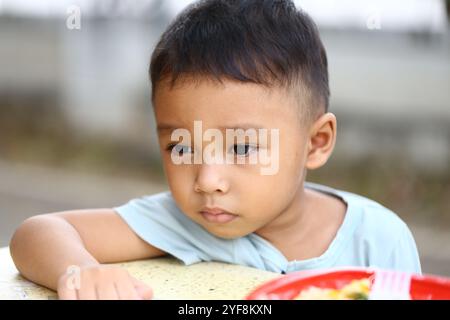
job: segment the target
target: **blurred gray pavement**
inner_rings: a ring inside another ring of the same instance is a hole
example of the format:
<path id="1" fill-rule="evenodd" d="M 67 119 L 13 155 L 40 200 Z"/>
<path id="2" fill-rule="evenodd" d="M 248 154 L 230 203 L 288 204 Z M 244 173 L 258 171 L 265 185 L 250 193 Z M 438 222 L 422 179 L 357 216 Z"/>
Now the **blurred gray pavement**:
<path id="1" fill-rule="evenodd" d="M 134 198 L 162 191 L 169 189 L 163 184 L 146 181 L 129 180 L 125 178 L 74 172 L 61 169 L 48 168 L 30 165 L 8 163 L 0 161 L 0 246 L 7 246 L 16 227 L 25 219 L 34 215 L 74 209 L 105 208 L 121 205 Z"/>

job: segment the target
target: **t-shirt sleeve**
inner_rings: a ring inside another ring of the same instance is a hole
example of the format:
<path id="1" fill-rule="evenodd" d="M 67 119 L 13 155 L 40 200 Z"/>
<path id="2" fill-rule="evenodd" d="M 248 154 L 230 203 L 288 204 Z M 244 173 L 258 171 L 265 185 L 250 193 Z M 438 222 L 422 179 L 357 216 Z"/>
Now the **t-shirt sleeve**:
<path id="1" fill-rule="evenodd" d="M 391 252 L 387 256 L 385 267 L 390 269 L 403 271 L 416 273 L 421 275 L 421 266 L 418 252 L 415 241 L 409 228 L 408 228 L 405 223 L 399 233 L 399 236 Z"/>
<path id="2" fill-rule="evenodd" d="M 219 238 L 209 233 L 201 226 L 190 219 L 178 208 L 169 192 L 163 192 L 157 194 L 134 199 L 123 205 L 113 208 L 125 221 L 138 236 L 151 245 L 175 257 L 182 261 L 187 265 L 202 261 L 208 261 L 220 259 L 222 261 L 231 262 L 235 259 L 234 254 L 234 241 Z"/>

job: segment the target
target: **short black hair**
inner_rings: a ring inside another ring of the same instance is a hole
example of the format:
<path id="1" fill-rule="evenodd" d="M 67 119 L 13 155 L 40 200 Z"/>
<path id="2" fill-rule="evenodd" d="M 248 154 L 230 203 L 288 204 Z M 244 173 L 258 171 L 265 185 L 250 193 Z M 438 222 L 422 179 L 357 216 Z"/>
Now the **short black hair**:
<path id="1" fill-rule="evenodd" d="M 291 0 L 201 0 L 190 5 L 178 15 L 162 35 L 153 52 L 150 65 L 150 76 L 152 84 L 152 101 L 158 84 L 163 80 L 170 80 L 172 88 L 180 76 L 205 77 L 221 82 L 225 79 L 260 84 L 270 87 L 276 85 L 295 90 L 299 98 L 305 100 L 305 93 L 310 99 L 305 103 L 316 110 L 310 110 L 313 114 L 319 109 L 327 112 L 329 97 L 328 72 L 326 52 L 320 38 L 316 25 L 306 13 L 297 9 Z M 301 90 L 302 86 L 308 90 Z"/>

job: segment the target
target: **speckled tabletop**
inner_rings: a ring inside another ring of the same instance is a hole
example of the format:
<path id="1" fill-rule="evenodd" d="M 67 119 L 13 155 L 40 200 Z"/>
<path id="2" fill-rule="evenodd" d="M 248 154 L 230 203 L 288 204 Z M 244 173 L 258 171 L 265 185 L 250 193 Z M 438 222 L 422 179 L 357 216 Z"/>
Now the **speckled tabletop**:
<path id="1" fill-rule="evenodd" d="M 154 291 L 154 299 L 244 299 L 248 293 L 257 286 L 269 280 L 281 276 L 278 274 L 246 267 L 215 262 L 204 262 L 186 266 L 174 258 L 166 257 L 118 264 L 128 270 L 130 274 L 150 285 Z M 20 276 L 11 259 L 8 248 L 0 248 L 0 299 L 57 299 L 56 293 L 33 283 Z"/>

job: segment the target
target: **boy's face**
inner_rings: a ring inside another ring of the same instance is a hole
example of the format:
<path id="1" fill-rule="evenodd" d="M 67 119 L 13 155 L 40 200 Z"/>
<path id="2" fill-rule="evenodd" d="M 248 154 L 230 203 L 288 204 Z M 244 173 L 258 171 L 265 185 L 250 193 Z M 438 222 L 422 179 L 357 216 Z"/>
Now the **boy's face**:
<path id="1" fill-rule="evenodd" d="M 298 190 L 302 186 L 307 150 L 306 144 L 308 128 L 299 121 L 297 106 L 290 95 L 279 89 L 268 90 L 259 85 L 225 81 L 221 85 L 206 80 L 196 84 L 186 81 L 177 84 L 173 89 L 161 84 L 158 88 L 154 98 L 155 117 L 159 128 L 158 133 L 164 168 L 172 194 L 180 209 L 189 217 L 213 234 L 223 238 L 235 238 L 244 236 L 270 224 L 292 203 Z M 175 150 L 185 152 L 184 157 L 192 157 L 189 153 L 201 147 L 205 148 L 211 141 L 194 141 L 194 121 L 201 121 L 203 131 L 216 128 L 222 131 L 225 140 L 225 128 L 241 128 L 248 129 L 248 124 L 257 129 L 266 127 L 268 133 L 267 142 L 260 146 L 261 150 L 236 146 L 236 141 L 223 141 L 223 152 L 235 158 L 242 158 L 253 152 L 257 153 L 267 148 L 268 152 L 277 152 L 277 170 L 274 174 L 264 175 L 260 169 L 268 164 L 209 163 L 175 164 L 171 152 L 167 147 L 179 143 L 179 139 L 171 140 L 171 133 L 178 128 L 188 129 L 192 136 L 191 148 L 180 148 Z M 224 215 L 220 217 L 201 213 L 205 207 L 218 207 L 233 214 L 233 216 Z M 279 139 L 271 139 L 272 129 L 279 129 Z M 274 147 L 278 142 L 278 150 Z"/>

